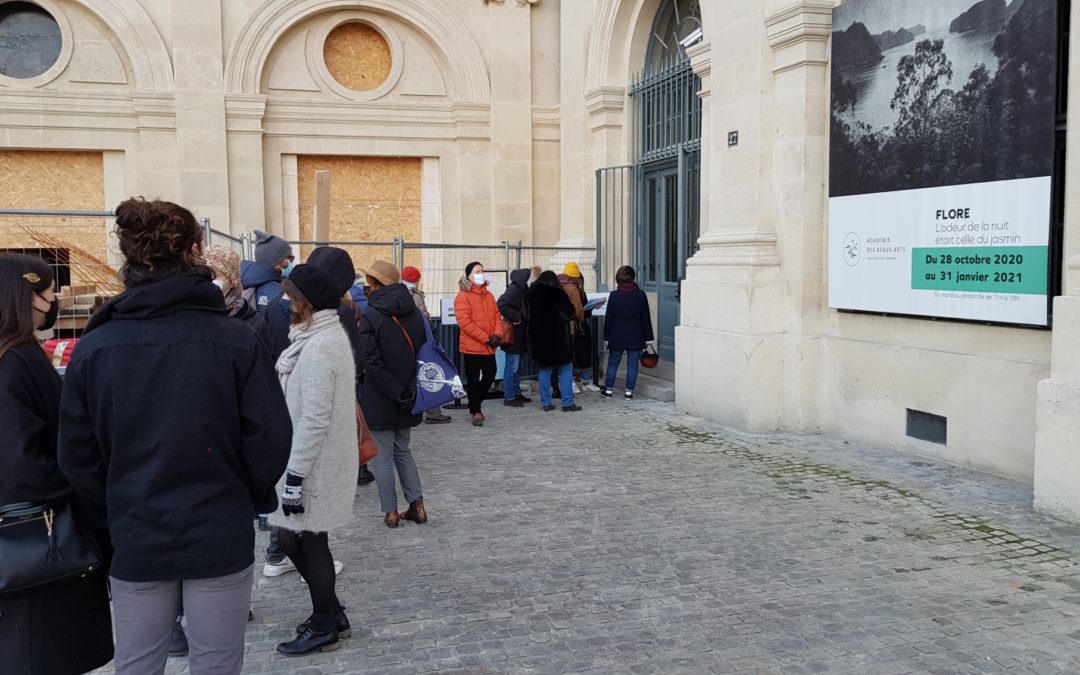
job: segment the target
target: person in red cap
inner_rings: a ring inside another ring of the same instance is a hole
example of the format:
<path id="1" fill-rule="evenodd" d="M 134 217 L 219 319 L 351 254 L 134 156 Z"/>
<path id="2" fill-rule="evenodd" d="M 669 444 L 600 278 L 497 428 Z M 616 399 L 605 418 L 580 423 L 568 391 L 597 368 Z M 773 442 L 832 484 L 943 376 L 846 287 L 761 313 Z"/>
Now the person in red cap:
<path id="1" fill-rule="evenodd" d="M 425 302 L 425 294 L 417 287 L 422 277 L 420 270 L 412 266 L 405 266 L 401 272 L 401 281 L 408 289 L 417 308 L 430 324 L 431 318 Z M 451 422 L 453 418 L 442 413 L 437 408 L 425 412 L 424 422 L 428 424 L 442 424 Z"/>

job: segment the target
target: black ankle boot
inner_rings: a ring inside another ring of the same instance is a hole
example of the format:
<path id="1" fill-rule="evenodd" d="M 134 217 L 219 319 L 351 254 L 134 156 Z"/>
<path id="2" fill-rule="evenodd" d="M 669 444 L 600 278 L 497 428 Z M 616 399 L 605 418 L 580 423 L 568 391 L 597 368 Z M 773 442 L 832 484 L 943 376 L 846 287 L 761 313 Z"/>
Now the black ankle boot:
<path id="1" fill-rule="evenodd" d="M 346 608 L 342 606 L 334 613 L 335 625 L 339 638 L 346 638 L 351 636 L 351 626 L 345 611 Z M 299 635 L 311 626 L 311 617 L 305 621 L 297 626 L 296 633 Z"/>
<path id="2" fill-rule="evenodd" d="M 335 650 L 340 647 L 339 635 L 336 629 L 331 625 L 330 629 L 325 631 L 317 630 L 310 622 L 297 636 L 294 640 L 277 645 L 277 651 L 288 656 L 296 656 L 305 655 L 317 651 L 326 652 Z"/>
<path id="3" fill-rule="evenodd" d="M 370 470 L 368 469 L 366 465 L 361 465 L 358 476 L 357 485 L 362 486 L 369 484 L 374 481 L 374 476 Z"/>
<path id="4" fill-rule="evenodd" d="M 179 657 L 187 656 L 189 651 L 189 644 L 184 630 L 179 620 L 177 620 L 170 637 L 169 655 Z"/>

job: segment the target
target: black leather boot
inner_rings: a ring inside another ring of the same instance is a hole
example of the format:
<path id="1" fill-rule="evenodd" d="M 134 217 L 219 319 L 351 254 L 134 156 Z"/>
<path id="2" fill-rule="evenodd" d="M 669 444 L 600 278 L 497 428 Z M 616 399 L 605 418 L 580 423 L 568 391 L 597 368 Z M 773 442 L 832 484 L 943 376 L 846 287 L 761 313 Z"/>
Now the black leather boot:
<path id="1" fill-rule="evenodd" d="M 189 652 L 189 644 L 184 630 L 179 619 L 175 624 L 170 638 L 169 655 L 177 657 L 187 656 Z"/>
<path id="2" fill-rule="evenodd" d="M 342 606 L 334 613 L 335 625 L 339 638 L 346 638 L 351 636 L 351 626 L 348 618 L 345 612 L 346 608 Z M 298 636 L 305 630 L 310 627 L 311 619 L 310 618 L 297 626 L 296 632 Z"/>
<path id="3" fill-rule="evenodd" d="M 288 656 L 296 656 L 305 655 L 316 651 L 325 652 L 336 650 L 340 647 L 339 635 L 333 623 L 332 617 L 324 623 L 330 627 L 325 631 L 317 627 L 321 623 L 313 616 L 306 626 L 302 624 L 302 629 L 292 641 L 282 643 L 277 646 L 277 651 Z"/>
<path id="4" fill-rule="evenodd" d="M 374 475 L 369 471 L 366 464 L 360 466 L 357 483 L 358 486 L 362 486 L 367 485 L 374 481 Z"/>

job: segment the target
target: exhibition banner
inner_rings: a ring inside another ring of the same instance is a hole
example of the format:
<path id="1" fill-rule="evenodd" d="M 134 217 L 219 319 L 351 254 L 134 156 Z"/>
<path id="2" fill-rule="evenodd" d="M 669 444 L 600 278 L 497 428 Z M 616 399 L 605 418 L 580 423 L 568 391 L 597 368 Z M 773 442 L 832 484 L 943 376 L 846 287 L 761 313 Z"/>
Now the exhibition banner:
<path id="1" fill-rule="evenodd" d="M 829 217 L 829 306 L 840 309 L 1045 326 L 1048 321 L 1049 256 L 1056 83 L 1056 0 L 906 0 L 850 0 L 834 10 Z"/>

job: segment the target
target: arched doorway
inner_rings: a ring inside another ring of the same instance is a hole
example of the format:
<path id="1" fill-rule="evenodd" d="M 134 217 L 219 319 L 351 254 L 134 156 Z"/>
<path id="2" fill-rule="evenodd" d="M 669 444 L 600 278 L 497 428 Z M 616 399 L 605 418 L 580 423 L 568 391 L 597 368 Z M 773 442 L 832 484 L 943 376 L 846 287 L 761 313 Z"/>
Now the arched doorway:
<path id="1" fill-rule="evenodd" d="M 656 14 L 646 50 L 644 68 L 632 78 L 631 88 L 633 136 L 632 155 L 636 211 L 632 226 L 633 255 L 642 289 L 657 295 L 657 347 L 662 359 L 673 362 L 675 358 L 675 329 L 680 320 L 681 283 L 685 276 L 686 262 L 696 251 L 699 231 L 702 106 L 699 96 L 700 79 L 692 70 L 686 50 L 702 39 L 700 0 L 664 0 Z"/>

